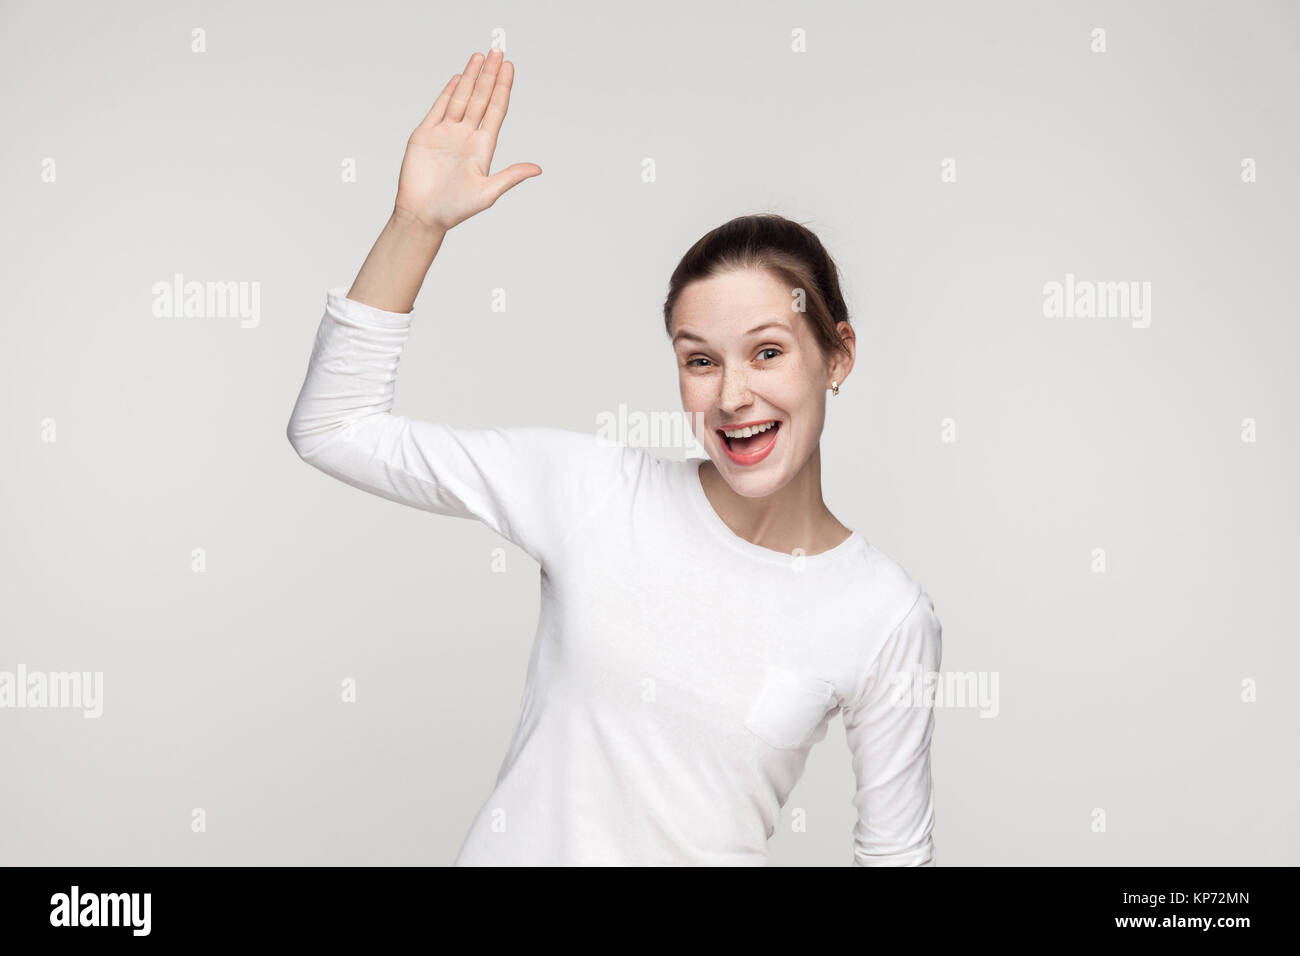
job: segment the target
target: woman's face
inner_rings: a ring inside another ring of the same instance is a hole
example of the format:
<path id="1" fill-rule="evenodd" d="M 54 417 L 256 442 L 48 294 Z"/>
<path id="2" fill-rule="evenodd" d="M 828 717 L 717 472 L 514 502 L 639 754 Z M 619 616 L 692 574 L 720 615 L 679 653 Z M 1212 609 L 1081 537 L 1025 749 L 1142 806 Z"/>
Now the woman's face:
<path id="1" fill-rule="evenodd" d="M 683 409 L 691 415 L 697 438 L 730 486 L 746 497 L 763 497 L 780 489 L 802 469 L 818 445 L 824 421 L 826 395 L 832 379 L 842 384 L 852 366 L 852 358 L 838 351 L 828 359 L 821 353 L 806 316 L 791 307 L 796 300 L 785 282 L 765 270 L 749 269 L 729 272 L 686 285 L 673 308 L 673 346 L 677 360 Z M 720 430 L 776 422 L 775 426 L 746 439 L 727 441 Z M 852 331 L 847 322 L 838 326 L 852 350 Z"/>

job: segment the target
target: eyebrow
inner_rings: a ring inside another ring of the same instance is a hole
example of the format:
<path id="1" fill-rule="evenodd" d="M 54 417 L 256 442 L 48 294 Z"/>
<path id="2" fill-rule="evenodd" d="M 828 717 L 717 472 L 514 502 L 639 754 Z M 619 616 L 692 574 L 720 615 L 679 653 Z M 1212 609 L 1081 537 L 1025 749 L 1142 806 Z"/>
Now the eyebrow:
<path id="1" fill-rule="evenodd" d="M 773 327 L 779 328 L 783 331 L 790 332 L 789 328 L 785 323 L 776 321 L 769 321 L 748 330 L 744 335 L 749 336 L 768 328 Z M 692 340 L 698 342 L 705 342 L 706 340 L 701 336 L 687 330 L 683 330 L 675 334 L 672 341 L 674 345 L 680 340 Z"/>

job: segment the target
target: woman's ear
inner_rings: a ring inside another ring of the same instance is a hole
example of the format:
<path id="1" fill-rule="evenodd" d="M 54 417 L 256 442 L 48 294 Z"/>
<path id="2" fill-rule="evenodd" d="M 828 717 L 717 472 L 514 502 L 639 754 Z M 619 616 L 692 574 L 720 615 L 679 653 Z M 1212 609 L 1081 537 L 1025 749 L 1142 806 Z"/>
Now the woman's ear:
<path id="1" fill-rule="evenodd" d="M 855 334 L 849 322 L 840 321 L 836 328 L 844 344 L 844 349 L 836 348 L 831 358 L 830 367 L 830 378 L 842 386 L 851 371 L 855 362 L 856 354 L 856 343 Z"/>

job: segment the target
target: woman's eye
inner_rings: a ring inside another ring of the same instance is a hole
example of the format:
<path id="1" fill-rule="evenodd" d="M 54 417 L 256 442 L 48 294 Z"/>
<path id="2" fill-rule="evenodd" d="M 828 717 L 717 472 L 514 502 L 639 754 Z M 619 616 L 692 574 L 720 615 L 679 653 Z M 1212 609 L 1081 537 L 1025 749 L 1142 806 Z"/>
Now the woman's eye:
<path id="1" fill-rule="evenodd" d="M 687 367 L 705 367 L 695 363 L 706 362 L 712 364 L 710 359 L 700 357 L 689 360 L 685 363 Z M 772 358 L 778 357 L 782 354 L 781 350 L 775 347 L 769 347 L 761 350 L 758 354 L 761 356 L 769 352 L 775 353 Z"/>

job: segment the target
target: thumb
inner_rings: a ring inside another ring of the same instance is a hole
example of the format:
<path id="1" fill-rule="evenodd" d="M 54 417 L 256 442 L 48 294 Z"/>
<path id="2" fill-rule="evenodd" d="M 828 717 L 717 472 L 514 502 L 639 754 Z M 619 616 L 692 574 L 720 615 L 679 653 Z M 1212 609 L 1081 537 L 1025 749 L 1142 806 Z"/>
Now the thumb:
<path id="1" fill-rule="evenodd" d="M 504 193 L 526 179 L 543 173 L 541 168 L 535 164 L 529 163 L 516 163 L 490 177 L 487 181 L 485 192 L 489 199 L 489 205 L 495 202 Z"/>

